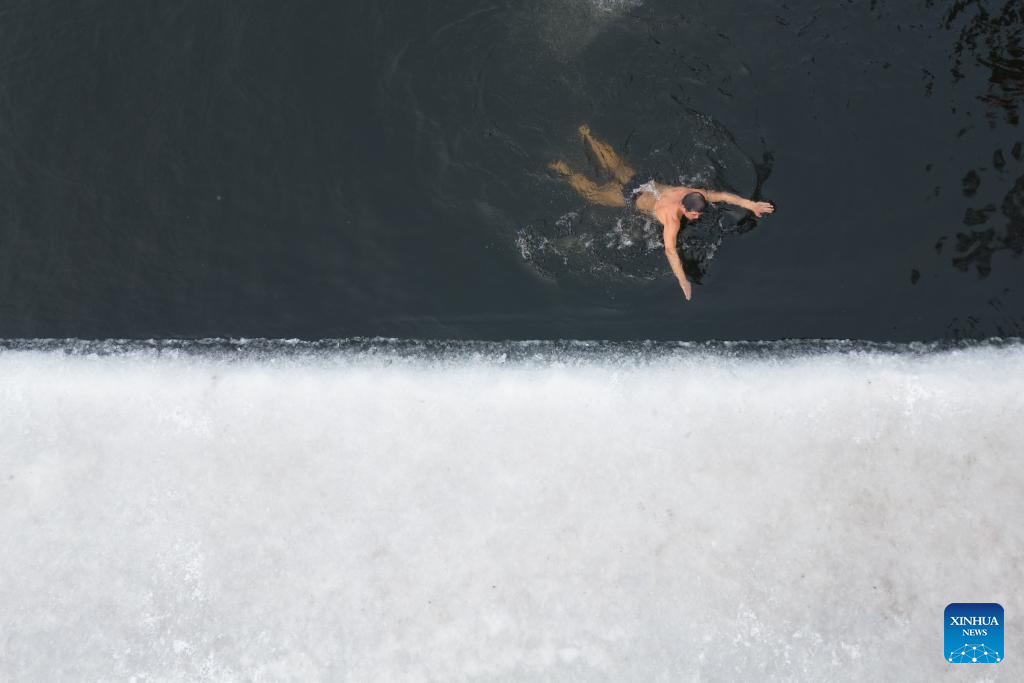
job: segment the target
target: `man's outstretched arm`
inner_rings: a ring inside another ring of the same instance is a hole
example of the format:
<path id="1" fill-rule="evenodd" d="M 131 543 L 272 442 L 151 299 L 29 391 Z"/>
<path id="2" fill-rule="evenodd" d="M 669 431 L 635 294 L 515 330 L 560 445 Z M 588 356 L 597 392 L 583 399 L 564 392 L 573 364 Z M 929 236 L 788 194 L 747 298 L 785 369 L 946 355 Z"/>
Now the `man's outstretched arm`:
<path id="1" fill-rule="evenodd" d="M 774 207 L 771 203 L 765 202 L 755 202 L 731 193 L 707 190 L 700 190 L 710 202 L 723 202 L 742 207 L 754 213 L 756 217 L 761 217 L 774 211 Z"/>
<path id="2" fill-rule="evenodd" d="M 689 301 L 691 297 L 692 289 L 691 284 L 686 277 L 677 249 L 676 242 L 680 226 L 678 218 L 670 220 L 664 227 L 663 234 L 663 239 L 666 256 L 684 294 L 685 298 Z"/>

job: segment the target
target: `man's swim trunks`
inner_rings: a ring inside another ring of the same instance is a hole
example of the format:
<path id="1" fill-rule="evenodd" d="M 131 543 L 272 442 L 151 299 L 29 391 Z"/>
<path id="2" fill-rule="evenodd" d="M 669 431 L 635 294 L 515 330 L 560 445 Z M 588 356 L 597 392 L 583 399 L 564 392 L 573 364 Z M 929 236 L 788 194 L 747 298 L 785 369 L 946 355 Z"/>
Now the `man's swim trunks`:
<path id="1" fill-rule="evenodd" d="M 627 206 L 635 203 L 636 196 L 639 192 L 639 188 L 643 183 L 642 177 L 640 173 L 635 173 L 624 185 L 622 191 L 623 196 Z"/>
<path id="2" fill-rule="evenodd" d="M 660 194 L 656 188 L 653 180 L 649 174 L 642 172 L 637 172 L 627 181 L 623 187 L 622 193 L 627 206 L 634 206 L 639 195 L 644 192 L 649 192 L 657 199 Z"/>

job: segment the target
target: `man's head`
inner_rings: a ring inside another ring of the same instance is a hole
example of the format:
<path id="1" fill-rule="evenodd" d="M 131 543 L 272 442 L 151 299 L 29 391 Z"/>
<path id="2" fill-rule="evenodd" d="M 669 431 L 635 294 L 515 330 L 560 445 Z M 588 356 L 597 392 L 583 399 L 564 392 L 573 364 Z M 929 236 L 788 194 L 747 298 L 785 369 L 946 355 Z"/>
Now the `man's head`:
<path id="1" fill-rule="evenodd" d="M 683 197 L 681 201 L 683 209 L 683 215 L 689 220 L 694 221 L 699 219 L 707 204 L 705 197 L 701 194 L 697 192 L 691 192 Z"/>

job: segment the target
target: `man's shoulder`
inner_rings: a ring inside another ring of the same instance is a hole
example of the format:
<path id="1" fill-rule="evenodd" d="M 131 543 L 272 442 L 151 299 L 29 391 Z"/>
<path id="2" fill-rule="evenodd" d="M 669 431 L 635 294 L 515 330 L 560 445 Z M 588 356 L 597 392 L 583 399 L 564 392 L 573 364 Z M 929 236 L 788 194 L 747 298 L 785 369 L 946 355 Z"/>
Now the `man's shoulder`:
<path id="1" fill-rule="evenodd" d="M 657 208 L 654 215 L 665 228 L 674 227 L 678 227 L 680 223 L 679 213 L 677 208 L 678 204 L 675 204 L 666 202 Z"/>

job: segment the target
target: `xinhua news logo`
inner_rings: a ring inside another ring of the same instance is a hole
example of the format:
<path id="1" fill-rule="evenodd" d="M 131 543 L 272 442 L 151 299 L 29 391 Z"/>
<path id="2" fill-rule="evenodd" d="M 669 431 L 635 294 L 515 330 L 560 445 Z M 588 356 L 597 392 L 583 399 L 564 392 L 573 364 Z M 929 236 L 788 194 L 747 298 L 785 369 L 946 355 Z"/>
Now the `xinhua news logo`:
<path id="1" fill-rule="evenodd" d="M 944 613 L 945 623 L 944 633 L 945 657 L 949 663 L 1000 663 L 1004 656 L 1004 610 L 998 603 L 952 603 L 947 606 Z"/>

